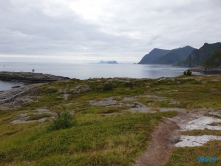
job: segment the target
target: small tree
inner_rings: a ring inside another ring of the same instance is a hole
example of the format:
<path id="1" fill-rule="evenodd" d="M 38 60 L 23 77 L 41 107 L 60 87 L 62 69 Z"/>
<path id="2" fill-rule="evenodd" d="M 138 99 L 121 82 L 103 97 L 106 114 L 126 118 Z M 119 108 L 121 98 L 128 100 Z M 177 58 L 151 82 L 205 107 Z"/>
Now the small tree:
<path id="1" fill-rule="evenodd" d="M 188 68 L 187 73 L 187 75 L 192 75 L 192 73 Z"/>
<path id="2" fill-rule="evenodd" d="M 192 74 L 192 73 L 189 69 L 187 71 L 183 71 L 185 72 L 182 74 L 187 75 L 191 76 Z"/>

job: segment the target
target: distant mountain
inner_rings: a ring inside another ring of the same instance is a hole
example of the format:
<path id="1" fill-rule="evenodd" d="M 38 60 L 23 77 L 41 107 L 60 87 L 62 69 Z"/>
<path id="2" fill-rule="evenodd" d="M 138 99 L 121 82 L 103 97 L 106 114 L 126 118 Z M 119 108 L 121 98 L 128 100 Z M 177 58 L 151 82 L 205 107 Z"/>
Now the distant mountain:
<path id="1" fill-rule="evenodd" d="M 170 50 L 166 50 L 162 49 L 154 48 L 150 53 L 145 55 L 138 64 L 156 64 L 158 62 L 159 58 L 160 58 L 170 52 Z"/>
<path id="2" fill-rule="evenodd" d="M 219 47 L 211 57 L 204 62 L 202 66 L 206 68 L 216 68 L 221 67 L 221 47 Z"/>
<path id="3" fill-rule="evenodd" d="M 175 64 L 184 60 L 188 57 L 188 55 L 196 48 L 194 48 L 190 46 L 184 46 L 186 47 L 174 49 L 170 51 L 170 52 L 158 59 L 157 63 L 162 64 Z"/>
<path id="4" fill-rule="evenodd" d="M 221 71 L 221 47 L 219 47 L 211 57 L 204 62 L 201 66 L 194 67 L 189 70 L 200 72 L 213 73 L 220 73 Z"/>
<path id="5" fill-rule="evenodd" d="M 100 61 L 99 64 L 118 64 L 117 61 Z"/>
<path id="6" fill-rule="evenodd" d="M 221 45 L 221 43 L 219 42 L 217 43 L 210 44 L 206 43 L 202 46 L 202 47 L 198 49 L 194 49 L 186 59 L 187 60 L 181 61 L 183 62 L 178 63 L 178 65 L 185 66 L 198 66 L 203 64 L 206 60 L 210 58 Z"/>

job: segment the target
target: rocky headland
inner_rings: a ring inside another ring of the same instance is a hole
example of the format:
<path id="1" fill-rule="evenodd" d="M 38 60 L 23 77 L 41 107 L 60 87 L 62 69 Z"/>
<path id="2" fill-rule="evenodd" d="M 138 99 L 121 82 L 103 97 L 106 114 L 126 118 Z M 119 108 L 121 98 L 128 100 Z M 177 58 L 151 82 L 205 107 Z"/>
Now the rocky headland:
<path id="1" fill-rule="evenodd" d="M 28 83 L 42 83 L 56 81 L 70 79 L 69 77 L 55 76 L 56 75 L 46 74 L 39 73 L 27 72 L 11 72 L 4 71 L 0 72 L 0 80 L 5 81 L 18 81 Z"/>
<path id="2" fill-rule="evenodd" d="M 189 70 L 194 71 L 206 73 L 221 73 L 221 45 L 210 58 L 205 61 L 202 65 L 195 67 L 194 67 Z"/>

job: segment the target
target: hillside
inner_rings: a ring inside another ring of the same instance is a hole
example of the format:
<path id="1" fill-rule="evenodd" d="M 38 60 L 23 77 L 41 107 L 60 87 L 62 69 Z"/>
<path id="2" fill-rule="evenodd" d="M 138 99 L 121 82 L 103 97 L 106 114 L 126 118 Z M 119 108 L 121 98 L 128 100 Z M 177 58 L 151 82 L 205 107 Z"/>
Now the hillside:
<path id="1" fill-rule="evenodd" d="M 210 44 L 206 43 L 201 47 L 201 48 L 193 50 L 190 54 L 186 59 L 187 60 L 181 61 L 183 62 L 178 63 L 178 65 L 185 66 L 198 66 L 203 64 L 206 60 L 210 58 L 221 45 L 221 43 L 219 42 L 217 43 Z"/>
<path id="2" fill-rule="evenodd" d="M 204 62 L 203 66 L 206 68 L 216 68 L 221 67 L 221 47 L 219 47 L 213 55 L 208 59 Z"/>
<path id="3" fill-rule="evenodd" d="M 219 47 L 213 55 L 208 59 L 200 66 L 194 67 L 189 70 L 200 72 L 213 73 L 220 73 L 221 71 L 221 47 Z"/>
<path id="4" fill-rule="evenodd" d="M 156 64 L 158 63 L 158 59 L 170 52 L 170 50 L 166 50 L 162 49 L 154 48 L 150 53 L 145 55 L 138 64 Z"/>
<path id="5" fill-rule="evenodd" d="M 215 164 L 220 165 L 221 154 L 220 151 L 221 141 L 219 141 L 221 134 L 221 117 L 220 86 L 221 76 L 196 76 L 182 76 L 170 78 L 163 77 L 158 79 L 106 78 L 96 78 L 85 80 L 71 79 L 33 85 L 25 87 L 28 89 L 20 88 L 2 92 L 0 94 L 0 165 L 31 165 L 35 166 L 44 165 L 78 165 L 80 166 L 91 165 L 97 166 L 102 165 L 123 165 L 128 166 L 136 164 L 136 166 L 145 165 L 199 165 L 198 156 L 215 156 L 217 159 Z M 10 93 L 17 96 L 5 102 L 5 98 L 10 98 Z M 217 141 L 207 142 L 213 138 Z M 205 139 L 201 139 L 202 134 Z"/>
<path id="6" fill-rule="evenodd" d="M 186 59 L 190 53 L 194 50 L 194 48 L 190 46 L 186 46 L 186 47 L 174 49 L 172 50 L 168 53 L 160 58 L 159 59 L 157 63 L 162 64 L 174 64 L 182 61 Z"/>

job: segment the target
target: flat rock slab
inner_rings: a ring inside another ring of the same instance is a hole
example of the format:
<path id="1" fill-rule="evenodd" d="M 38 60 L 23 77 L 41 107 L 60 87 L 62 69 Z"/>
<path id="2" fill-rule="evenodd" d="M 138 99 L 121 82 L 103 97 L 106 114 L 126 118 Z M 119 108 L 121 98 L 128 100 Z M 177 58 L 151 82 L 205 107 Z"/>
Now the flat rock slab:
<path id="1" fill-rule="evenodd" d="M 189 147 L 202 146 L 206 143 L 211 140 L 221 140 L 221 136 L 206 135 L 200 136 L 191 136 L 181 135 L 181 138 L 179 139 L 182 141 L 174 145 L 177 147 Z"/>
<path id="2" fill-rule="evenodd" d="M 12 101 L 14 99 L 22 95 L 27 92 L 27 91 L 40 85 L 42 84 L 31 84 L 33 85 L 29 85 L 13 89 L 5 91 L 1 93 L 0 94 L 0 104 L 1 104 Z"/>
<path id="3" fill-rule="evenodd" d="M 135 102 L 134 104 L 134 108 L 130 108 L 129 111 L 134 112 L 138 111 L 139 112 L 146 112 L 150 111 L 148 107 L 145 105 L 139 102 Z"/>
<path id="4" fill-rule="evenodd" d="M 217 123 L 221 123 L 221 119 L 210 117 L 202 116 L 204 117 L 201 117 L 192 121 L 190 121 L 186 127 L 186 130 L 202 130 L 206 129 L 211 130 L 221 130 L 221 126 L 213 126 L 208 124 Z"/>
<path id="5" fill-rule="evenodd" d="M 106 98 L 108 99 L 101 100 L 97 102 L 93 100 L 91 100 L 89 101 L 91 105 L 98 106 L 104 106 L 113 105 L 117 103 L 117 100 L 113 100 L 112 98 Z"/>
<path id="6" fill-rule="evenodd" d="M 25 72 L 12 72 L 2 71 L 4 72 L 0 72 L 0 80 L 7 81 L 17 81 L 33 83 L 41 83 L 54 81 L 70 79 L 69 77 L 55 76 L 56 75 L 46 74 L 39 73 Z"/>
<path id="7" fill-rule="evenodd" d="M 44 117 L 46 118 L 42 118 L 38 120 L 28 120 L 30 121 L 26 120 L 20 120 L 20 119 L 12 121 L 12 122 L 9 123 L 14 124 L 22 124 L 29 123 L 40 122 L 44 122 L 49 118 Z"/>

